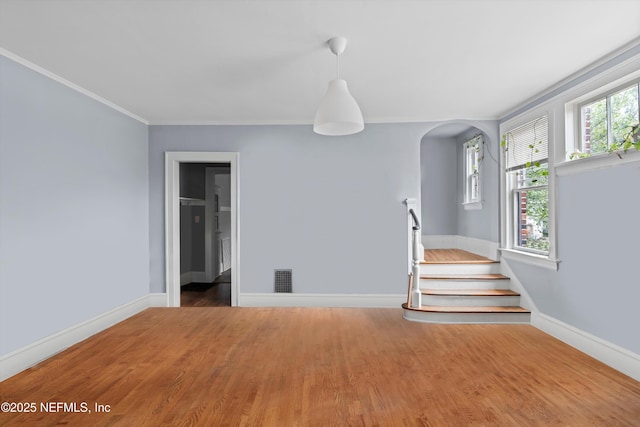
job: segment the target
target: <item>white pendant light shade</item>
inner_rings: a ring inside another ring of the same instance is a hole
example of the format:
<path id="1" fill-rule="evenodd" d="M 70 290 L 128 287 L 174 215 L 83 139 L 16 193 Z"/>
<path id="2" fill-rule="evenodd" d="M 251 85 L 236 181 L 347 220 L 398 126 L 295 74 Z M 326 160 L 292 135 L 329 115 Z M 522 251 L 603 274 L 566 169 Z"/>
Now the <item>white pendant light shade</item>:
<path id="1" fill-rule="evenodd" d="M 331 51 L 336 57 L 336 79 L 330 81 L 327 91 L 316 112 L 313 128 L 314 132 L 323 135 L 333 136 L 348 135 L 360 132 L 364 129 L 364 122 L 362 113 L 357 103 L 350 93 L 348 89 L 346 81 L 339 78 L 337 58 L 342 53 L 343 53 L 346 47 L 347 41 L 344 37 L 336 37 L 328 40 L 328 45 Z"/>
<path id="2" fill-rule="evenodd" d="M 315 133 L 331 136 L 347 135 L 357 133 L 364 129 L 363 115 L 358 105 L 349 92 L 346 81 L 341 79 L 336 79 L 329 82 L 328 89 L 318 108 L 315 116 L 313 129 Z"/>

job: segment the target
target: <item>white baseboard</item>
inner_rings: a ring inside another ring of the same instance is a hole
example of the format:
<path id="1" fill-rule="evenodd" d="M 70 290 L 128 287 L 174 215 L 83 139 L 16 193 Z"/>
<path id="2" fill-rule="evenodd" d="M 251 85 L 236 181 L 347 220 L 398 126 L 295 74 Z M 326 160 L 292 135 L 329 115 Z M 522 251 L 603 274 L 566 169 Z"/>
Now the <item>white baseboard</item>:
<path id="1" fill-rule="evenodd" d="M 514 273 L 510 267 L 509 263 L 505 260 L 501 260 L 500 265 L 501 273 L 505 276 L 509 277 L 509 288 L 514 291 L 518 292 L 520 295 L 520 306 L 529 309 L 533 313 L 538 313 L 539 311 L 536 305 L 533 300 L 530 296 L 527 290 Z"/>
<path id="2" fill-rule="evenodd" d="M 95 317 L 37 341 L 29 345 L 4 355 L 0 356 L 0 382 L 40 362 L 93 335 L 142 311 L 151 306 L 167 306 L 167 294 L 150 294 L 139 298 Z"/>
<path id="3" fill-rule="evenodd" d="M 425 249 L 444 249 L 457 248 L 457 243 L 455 235 L 422 235 L 422 243 Z"/>
<path id="4" fill-rule="evenodd" d="M 166 293 L 152 293 L 148 295 L 149 301 L 148 307 L 168 307 L 168 297 Z"/>
<path id="5" fill-rule="evenodd" d="M 368 294 L 298 294 L 294 293 L 290 294 L 280 293 L 245 293 L 239 295 L 239 306 L 254 307 L 344 307 L 375 308 L 400 308 L 402 304 L 406 302 L 406 295 Z"/>
<path id="6" fill-rule="evenodd" d="M 531 324 L 537 328 L 615 369 L 633 378 L 640 382 L 640 355 L 597 337 L 549 316 L 539 313 L 532 313 L 532 319 Z"/>
<path id="7" fill-rule="evenodd" d="M 462 236 L 457 236 L 457 248 L 471 252 L 488 258 L 494 260 L 499 260 L 499 243 L 490 241 Z"/>
<path id="8" fill-rule="evenodd" d="M 461 249 L 495 260 L 499 260 L 499 243 L 470 237 L 455 235 L 422 235 L 422 243 L 426 249 Z"/>

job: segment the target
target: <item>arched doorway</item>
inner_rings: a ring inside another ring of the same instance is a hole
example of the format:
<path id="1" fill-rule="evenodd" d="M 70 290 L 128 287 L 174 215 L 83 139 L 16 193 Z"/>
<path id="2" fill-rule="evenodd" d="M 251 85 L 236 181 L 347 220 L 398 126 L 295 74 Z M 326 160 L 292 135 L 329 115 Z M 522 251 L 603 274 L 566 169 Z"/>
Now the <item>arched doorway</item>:
<path id="1" fill-rule="evenodd" d="M 478 240 L 497 244 L 499 240 L 499 169 L 498 161 L 499 149 L 498 121 L 484 121 L 452 120 L 441 124 L 433 128 L 422 137 L 420 150 L 421 190 L 421 212 L 423 243 L 426 247 L 456 247 L 455 242 L 461 238 Z M 465 203 L 466 174 L 465 143 L 472 139 L 479 134 L 481 158 L 478 168 L 481 202 L 471 207 Z"/>

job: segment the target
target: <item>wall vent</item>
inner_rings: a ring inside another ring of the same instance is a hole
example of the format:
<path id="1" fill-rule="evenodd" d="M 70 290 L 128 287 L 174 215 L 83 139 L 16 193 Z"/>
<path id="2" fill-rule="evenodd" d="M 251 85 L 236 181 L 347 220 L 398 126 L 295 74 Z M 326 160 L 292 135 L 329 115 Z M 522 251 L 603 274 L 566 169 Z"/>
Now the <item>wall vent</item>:
<path id="1" fill-rule="evenodd" d="M 276 269 L 274 277 L 274 293 L 292 293 L 292 269 Z"/>

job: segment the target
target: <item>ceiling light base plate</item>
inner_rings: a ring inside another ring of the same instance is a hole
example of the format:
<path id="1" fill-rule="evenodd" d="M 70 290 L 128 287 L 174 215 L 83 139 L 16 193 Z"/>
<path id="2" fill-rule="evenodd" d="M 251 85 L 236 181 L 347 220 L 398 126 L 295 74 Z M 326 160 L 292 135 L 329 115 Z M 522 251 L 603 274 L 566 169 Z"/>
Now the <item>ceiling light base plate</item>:
<path id="1" fill-rule="evenodd" d="M 335 37 L 327 41 L 329 45 L 329 46 L 332 53 L 333 53 L 337 56 L 344 52 L 346 48 L 347 43 L 347 39 L 343 37 Z"/>

